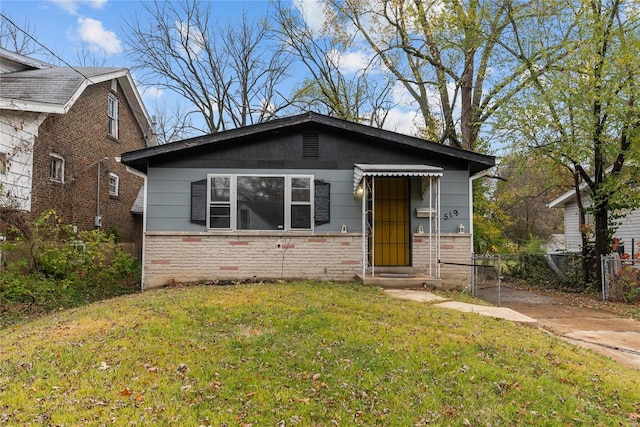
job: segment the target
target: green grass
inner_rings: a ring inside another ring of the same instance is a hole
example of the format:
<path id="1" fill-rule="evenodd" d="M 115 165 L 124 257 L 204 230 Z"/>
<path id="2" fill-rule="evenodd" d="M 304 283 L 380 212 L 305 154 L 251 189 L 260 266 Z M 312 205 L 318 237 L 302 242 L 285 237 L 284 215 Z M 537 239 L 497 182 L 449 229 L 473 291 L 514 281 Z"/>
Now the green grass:
<path id="1" fill-rule="evenodd" d="M 403 426 L 426 425 L 604 425 L 637 426 L 640 409 L 640 373 L 536 330 L 493 319 L 392 298 L 377 290 L 351 284 L 306 283 L 174 288 L 131 295 L 49 315 L 34 321 L 0 330 L 0 425 L 177 425 L 184 426 L 365 425 Z"/>

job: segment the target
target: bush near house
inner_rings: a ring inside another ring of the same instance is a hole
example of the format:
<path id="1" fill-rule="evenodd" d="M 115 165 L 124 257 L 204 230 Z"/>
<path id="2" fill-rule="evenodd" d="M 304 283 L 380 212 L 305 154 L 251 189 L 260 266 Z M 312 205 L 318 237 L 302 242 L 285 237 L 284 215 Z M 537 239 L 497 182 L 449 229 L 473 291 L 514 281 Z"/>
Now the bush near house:
<path id="1" fill-rule="evenodd" d="M 72 226 L 61 222 L 54 211 L 48 211 L 39 216 L 29 230 L 18 231 L 14 229 L 10 231 L 10 242 L 3 243 L 2 252 L 7 260 L 0 276 L 0 327 L 5 326 L 25 317 L 57 309 L 72 307 L 115 296 L 136 292 L 139 288 L 141 270 L 138 262 L 115 243 L 114 234 L 96 230 L 74 233 Z"/>

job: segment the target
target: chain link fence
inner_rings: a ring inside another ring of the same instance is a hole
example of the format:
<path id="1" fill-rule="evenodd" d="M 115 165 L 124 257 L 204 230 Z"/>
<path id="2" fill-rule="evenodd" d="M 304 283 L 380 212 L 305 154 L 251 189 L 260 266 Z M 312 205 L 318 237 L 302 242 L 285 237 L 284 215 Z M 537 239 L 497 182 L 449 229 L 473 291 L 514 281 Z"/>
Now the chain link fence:
<path id="1" fill-rule="evenodd" d="M 472 277 L 472 292 L 473 296 L 482 299 L 495 305 L 500 306 L 500 300 L 502 280 L 502 261 L 500 256 L 484 256 L 474 255 L 472 259 L 473 272 Z"/>
<path id="2" fill-rule="evenodd" d="M 597 267 L 596 258 L 588 257 L 586 267 L 583 263 L 583 255 L 574 253 L 559 253 L 555 254 L 505 254 L 497 256 L 473 255 L 471 265 L 473 270 L 472 279 L 472 291 L 473 295 L 495 305 L 500 305 L 503 287 L 512 284 L 544 289 L 553 289 L 566 292 L 582 292 L 590 286 L 584 279 L 584 268 L 593 274 Z M 601 292 L 603 300 L 617 302 L 640 302 L 640 259 L 626 259 L 615 253 L 601 258 L 602 274 Z"/>
<path id="3" fill-rule="evenodd" d="M 617 254 L 602 256 L 602 292 L 603 300 L 607 301 L 622 302 L 631 302 L 640 300 L 640 260 L 634 259 L 623 259 Z"/>
<path id="4" fill-rule="evenodd" d="M 583 258 L 580 254 L 567 253 L 551 254 L 505 254 L 497 256 L 473 255 L 472 262 L 473 269 L 472 282 L 472 291 L 473 295 L 495 305 L 500 305 L 502 288 L 506 285 L 515 284 L 541 288 L 575 292 L 582 291 L 587 287 L 582 278 Z"/>

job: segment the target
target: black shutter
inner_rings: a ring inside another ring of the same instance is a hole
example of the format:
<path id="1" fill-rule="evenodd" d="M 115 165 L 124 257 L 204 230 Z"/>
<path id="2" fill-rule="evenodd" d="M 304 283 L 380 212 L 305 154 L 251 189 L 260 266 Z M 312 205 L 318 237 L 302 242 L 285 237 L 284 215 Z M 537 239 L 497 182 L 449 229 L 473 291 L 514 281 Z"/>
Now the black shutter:
<path id="1" fill-rule="evenodd" d="M 207 193 L 206 195 L 207 187 L 207 180 L 204 179 L 199 181 L 191 182 L 191 213 L 190 222 L 201 225 L 206 226 L 206 210 Z"/>
<path id="2" fill-rule="evenodd" d="M 330 222 L 330 183 L 318 180 L 314 180 L 315 187 L 314 191 L 315 213 L 315 225 L 326 224 Z"/>

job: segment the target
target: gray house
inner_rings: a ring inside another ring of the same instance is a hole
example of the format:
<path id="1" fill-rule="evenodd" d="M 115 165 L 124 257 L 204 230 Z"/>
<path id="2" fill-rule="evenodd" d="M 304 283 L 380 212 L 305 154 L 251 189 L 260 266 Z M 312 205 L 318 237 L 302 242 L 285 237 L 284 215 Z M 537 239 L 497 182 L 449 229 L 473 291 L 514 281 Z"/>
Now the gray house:
<path id="1" fill-rule="evenodd" d="M 494 157 L 458 149 L 408 136 L 313 113 L 300 115 L 122 154 L 122 164 L 146 176 L 144 212 L 143 288 L 157 287 L 171 281 L 262 279 L 304 279 L 348 281 L 359 277 L 366 283 L 377 284 L 376 280 L 413 277 L 420 283 L 429 282 L 436 286 L 457 287 L 469 285 L 469 268 L 463 265 L 469 262 L 472 246 L 472 211 L 471 182 L 494 165 Z"/>

